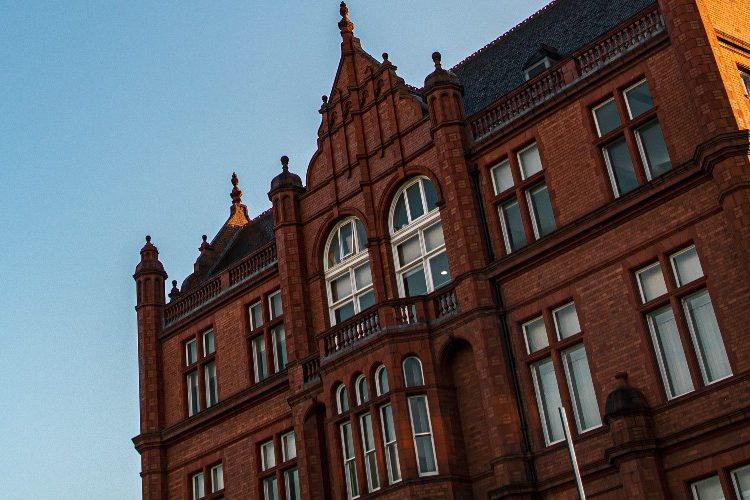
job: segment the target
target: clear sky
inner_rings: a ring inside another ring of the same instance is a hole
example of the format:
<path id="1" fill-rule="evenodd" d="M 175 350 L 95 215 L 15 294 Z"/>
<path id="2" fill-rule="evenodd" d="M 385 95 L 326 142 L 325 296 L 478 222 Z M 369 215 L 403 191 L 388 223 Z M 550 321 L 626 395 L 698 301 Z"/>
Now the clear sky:
<path id="1" fill-rule="evenodd" d="M 138 384 L 133 272 L 145 234 L 151 233 L 170 278 L 181 282 L 191 271 L 203 233 L 213 236 L 229 215 L 230 174 L 236 169 L 251 216 L 271 206 L 266 195 L 283 153 L 291 157 L 290 168 L 302 176 L 315 147 L 321 95 L 329 92 L 339 58 L 338 1 L 52 1 L 0 1 L 0 269 L 0 467 L 3 499 L 134 499 L 140 497 L 139 458 L 130 440 L 138 431 Z M 356 36 L 376 59 L 386 50 L 406 82 L 419 87 L 432 68 L 431 52 L 441 50 L 445 68 L 453 65 L 544 5 L 546 0 L 475 0 L 468 2 L 425 0 L 353 0 L 349 3 Z"/>

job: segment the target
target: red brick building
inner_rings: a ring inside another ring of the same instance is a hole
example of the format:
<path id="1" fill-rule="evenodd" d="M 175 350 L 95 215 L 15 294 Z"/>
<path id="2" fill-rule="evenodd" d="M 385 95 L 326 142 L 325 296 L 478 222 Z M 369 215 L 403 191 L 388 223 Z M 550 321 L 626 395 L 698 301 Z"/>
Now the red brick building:
<path id="1" fill-rule="evenodd" d="M 559 407 L 566 412 L 586 495 L 590 498 L 750 498 L 750 111 L 750 5 L 744 0 L 557 0 L 452 69 L 442 69 L 439 53 L 422 89 L 406 85 L 385 53 L 379 60 L 364 51 L 342 4 L 340 62 L 329 97 L 323 97 L 317 151 L 308 163 L 305 181 L 291 172 L 305 166 L 282 157 L 283 170 L 271 183 L 272 209 L 250 219 L 234 176 L 230 217 L 212 240 L 204 239 L 193 273 L 165 299 L 166 274 L 149 237 L 136 270 L 141 419 L 141 432 L 134 440 L 141 457 L 144 499 L 230 498 L 577 498 Z"/>

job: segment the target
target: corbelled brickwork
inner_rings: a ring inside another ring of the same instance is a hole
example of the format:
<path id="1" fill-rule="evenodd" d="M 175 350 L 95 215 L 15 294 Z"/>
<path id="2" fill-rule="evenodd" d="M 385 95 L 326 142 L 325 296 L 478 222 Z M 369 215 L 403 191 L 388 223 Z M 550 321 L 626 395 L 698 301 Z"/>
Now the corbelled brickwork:
<path id="1" fill-rule="evenodd" d="M 304 180 L 292 172 L 301 165 L 282 157 L 282 171 L 270 184 L 272 211 L 250 219 L 235 175 L 228 221 L 210 242 L 204 236 L 194 273 L 165 297 L 166 272 L 149 237 L 136 270 L 141 418 L 141 433 L 133 440 L 142 458 L 143 499 L 190 499 L 201 495 L 213 499 L 293 498 L 322 499 L 369 498 L 578 498 L 568 449 L 554 425 L 558 405 L 567 412 L 586 497 L 636 499 L 692 498 L 700 480 L 714 481 L 732 499 L 735 477 L 750 460 L 750 245 L 750 107 L 739 72 L 750 67 L 750 25 L 740 2 L 725 0 L 598 1 L 558 0 L 450 71 L 434 53 L 435 68 L 419 90 L 404 83 L 387 53 L 377 60 L 363 49 L 345 4 L 340 5 L 340 64 L 329 96 L 323 96 L 317 151 L 310 160 Z M 694 246 L 701 270 L 684 283 L 675 280 L 672 256 Z M 638 272 L 657 262 L 665 287 L 644 304 Z M 593 23 L 573 34 L 561 29 L 541 47 L 545 26 L 558 25 L 571 10 Z M 677 369 L 661 362 L 666 351 L 684 354 L 684 369 L 670 385 L 665 376 Z M 686 304 L 698 296 L 711 298 L 698 323 Z M 609 132 L 594 117 L 604 104 L 616 119 Z M 634 187 L 629 191 L 619 188 L 624 165 L 631 165 Z M 561 318 L 572 302 L 580 331 Z M 649 91 L 637 101 L 627 94 L 642 81 Z M 526 82 L 525 71 L 541 61 L 546 69 Z M 421 378 L 406 371 L 414 357 L 421 361 Z M 707 369 L 723 362 L 727 373 L 713 379 Z M 670 310 L 673 321 L 658 324 L 651 319 Z M 541 169 L 534 170 L 528 152 L 537 151 Z M 288 432 L 295 432 L 295 454 L 288 448 Z M 503 73 L 511 77 L 487 89 Z M 692 386 L 678 395 L 674 386 Z"/>

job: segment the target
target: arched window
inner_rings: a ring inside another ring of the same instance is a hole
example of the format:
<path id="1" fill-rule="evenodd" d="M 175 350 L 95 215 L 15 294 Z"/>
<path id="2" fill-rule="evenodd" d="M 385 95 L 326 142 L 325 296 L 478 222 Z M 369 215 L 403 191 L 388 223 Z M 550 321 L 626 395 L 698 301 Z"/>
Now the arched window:
<path id="1" fill-rule="evenodd" d="M 340 414 L 349 410 L 348 393 L 346 387 L 342 384 L 336 389 L 336 396 L 337 412 Z"/>
<path id="2" fill-rule="evenodd" d="M 433 183 L 427 178 L 422 176 L 407 182 L 400 190 L 395 198 L 390 215 L 390 227 L 400 296 L 415 296 L 429 293 L 450 282 L 451 276 L 448 263 L 442 226 L 439 211 L 437 207 L 437 196 Z"/>
<path id="3" fill-rule="evenodd" d="M 388 382 L 387 371 L 384 365 L 380 365 L 375 372 L 376 394 L 380 396 L 389 392 L 389 386 Z"/>
<path id="4" fill-rule="evenodd" d="M 357 379 L 355 383 L 356 395 L 357 404 L 360 405 L 367 402 L 369 399 L 369 393 L 367 381 L 364 375 L 360 375 Z"/>
<path id="5" fill-rule="evenodd" d="M 403 364 L 405 383 L 406 387 L 416 387 L 424 385 L 421 361 L 416 356 L 410 356 L 404 360 Z"/>
<path id="6" fill-rule="evenodd" d="M 331 325 L 335 324 L 345 320 L 369 307 L 375 303 L 370 266 L 367 249 L 367 236 L 363 225 L 360 220 L 354 217 L 350 217 L 338 224 L 331 233 L 325 249 L 325 275 Z"/>

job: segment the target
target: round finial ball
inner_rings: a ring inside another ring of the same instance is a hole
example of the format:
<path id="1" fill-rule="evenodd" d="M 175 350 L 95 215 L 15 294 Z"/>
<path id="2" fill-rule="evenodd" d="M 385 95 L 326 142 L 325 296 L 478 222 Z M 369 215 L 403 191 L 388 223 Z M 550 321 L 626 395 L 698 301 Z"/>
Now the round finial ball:
<path id="1" fill-rule="evenodd" d="M 436 51 L 437 52 L 433 52 L 432 57 L 433 62 L 437 65 L 441 64 L 441 53 Z"/>
<path id="2" fill-rule="evenodd" d="M 289 160 L 288 156 L 284 155 L 285 156 L 282 156 L 280 160 L 283 167 L 287 167 L 289 162 Z"/>
<path id="3" fill-rule="evenodd" d="M 324 104 L 328 102 L 328 96 L 326 95 L 322 95 L 321 97 L 322 101 Z"/>
<path id="4" fill-rule="evenodd" d="M 177 280 L 172 280 L 172 284 L 174 288 L 175 287 L 177 286 Z"/>
<path id="5" fill-rule="evenodd" d="M 386 52 L 385 51 L 382 55 L 382 57 L 384 61 L 388 61 L 389 57 L 388 53 Z"/>
<path id="6" fill-rule="evenodd" d="M 202 238 L 203 242 L 207 242 L 207 235 L 203 234 L 205 235 L 202 235 Z"/>
<path id="7" fill-rule="evenodd" d="M 146 235 L 146 239 L 145 237 L 147 243 L 150 243 L 151 241 L 151 237 L 150 235 Z"/>

